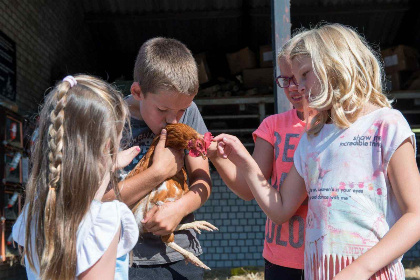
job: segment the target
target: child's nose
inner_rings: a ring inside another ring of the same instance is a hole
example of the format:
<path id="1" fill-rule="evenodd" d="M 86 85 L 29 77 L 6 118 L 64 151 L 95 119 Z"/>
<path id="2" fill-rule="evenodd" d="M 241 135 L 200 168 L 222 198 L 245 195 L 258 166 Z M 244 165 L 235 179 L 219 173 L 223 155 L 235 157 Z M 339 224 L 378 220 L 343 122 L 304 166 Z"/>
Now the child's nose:
<path id="1" fill-rule="evenodd" d="M 172 114 L 171 114 L 167 116 L 166 119 L 166 123 L 169 124 L 175 124 L 177 123 L 177 119 L 176 116 L 175 116 Z"/>
<path id="2" fill-rule="evenodd" d="M 292 82 L 289 86 L 289 91 L 294 91 L 294 92 L 298 91 L 298 86 L 297 86 L 293 83 Z"/>
<path id="3" fill-rule="evenodd" d="M 305 94 L 305 86 L 301 84 L 300 83 L 297 87 L 296 85 L 297 91 L 301 94 Z M 289 90 L 291 90 L 290 87 Z"/>

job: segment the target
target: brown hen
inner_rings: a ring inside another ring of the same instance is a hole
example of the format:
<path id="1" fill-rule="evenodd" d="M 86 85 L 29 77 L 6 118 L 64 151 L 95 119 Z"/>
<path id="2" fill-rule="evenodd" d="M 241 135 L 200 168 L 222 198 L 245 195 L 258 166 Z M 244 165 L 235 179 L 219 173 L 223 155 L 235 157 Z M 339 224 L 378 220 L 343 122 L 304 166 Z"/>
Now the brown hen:
<path id="1" fill-rule="evenodd" d="M 157 186 L 147 195 L 132 207 L 132 211 L 134 214 L 141 234 L 146 232 L 143 228 L 141 221 L 145 215 L 152 207 L 156 205 L 160 206 L 166 202 L 172 202 L 182 197 L 188 191 L 187 176 L 184 166 L 176 175 L 166 180 Z M 206 133 L 203 137 L 192 128 L 187 125 L 178 123 L 179 124 L 170 124 L 165 127 L 167 131 L 166 147 L 177 149 L 189 150 L 189 154 L 194 157 L 201 156 L 206 159 L 207 153 L 207 149 L 209 146 L 212 138 L 211 133 Z M 168 246 L 182 254 L 185 259 L 202 268 L 210 269 L 193 254 L 187 251 L 174 243 L 174 233 L 165 236 L 161 236 L 162 241 Z M 159 140 L 159 136 L 156 136 L 147 152 L 133 170 L 127 175 L 126 179 L 132 177 L 148 168 L 152 165 L 153 156 L 155 148 Z M 218 229 L 214 226 L 206 221 L 193 221 L 195 222 L 179 225 L 174 231 L 189 229 L 193 229 L 200 233 L 200 229 L 212 231 Z"/>

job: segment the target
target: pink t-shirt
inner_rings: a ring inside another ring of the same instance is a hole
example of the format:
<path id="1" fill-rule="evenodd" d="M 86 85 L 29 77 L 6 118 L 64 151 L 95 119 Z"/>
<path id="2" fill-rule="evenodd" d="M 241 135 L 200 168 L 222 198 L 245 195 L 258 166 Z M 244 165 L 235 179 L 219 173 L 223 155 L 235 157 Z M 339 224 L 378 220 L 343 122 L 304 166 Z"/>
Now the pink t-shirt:
<path id="1" fill-rule="evenodd" d="M 277 191 L 293 165 L 293 157 L 301 136 L 305 130 L 305 123 L 298 118 L 296 108 L 283 113 L 270 116 L 265 119 L 253 134 L 254 141 L 258 137 L 270 143 L 273 147 L 273 164 L 271 177 L 269 182 Z M 307 205 L 305 201 L 304 203 L 289 221 L 279 226 L 274 223 L 267 217 L 266 225 L 263 257 L 270 262 L 277 265 L 297 269 L 304 269 L 304 228 L 307 211 Z"/>
<path id="2" fill-rule="evenodd" d="M 309 198 L 305 240 L 305 279 L 332 279 L 334 275 L 379 242 L 401 216 L 401 212 L 388 178 L 387 171 L 388 165 L 393 154 L 403 141 L 409 138 L 415 147 L 414 135 L 407 122 L 399 111 L 387 108 L 382 108 L 361 117 L 347 129 L 340 129 L 333 124 L 325 124 L 318 136 L 309 138 L 304 133 L 294 156 L 294 163 L 298 172 L 304 180 Z M 370 278 L 400 280 L 405 279 L 400 257 Z"/>

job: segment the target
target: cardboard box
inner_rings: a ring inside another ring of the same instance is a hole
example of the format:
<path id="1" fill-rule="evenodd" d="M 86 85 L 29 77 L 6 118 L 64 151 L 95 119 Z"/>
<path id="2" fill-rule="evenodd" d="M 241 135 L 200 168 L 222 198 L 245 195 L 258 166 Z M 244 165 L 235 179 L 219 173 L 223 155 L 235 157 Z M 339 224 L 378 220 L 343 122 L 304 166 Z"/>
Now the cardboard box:
<path id="1" fill-rule="evenodd" d="M 413 75 L 412 75 L 407 83 L 408 85 L 408 90 L 420 90 L 420 71 L 416 71 L 418 72 L 413 73 Z"/>
<path id="2" fill-rule="evenodd" d="M 417 79 L 413 81 L 408 89 L 411 90 L 420 90 L 420 78 Z"/>
<path id="3" fill-rule="evenodd" d="M 238 52 L 226 54 L 226 56 L 229 66 L 231 74 L 235 75 L 241 72 L 245 69 L 247 69 L 256 68 L 257 66 L 255 53 L 254 53 L 247 47 L 238 51 Z"/>
<path id="4" fill-rule="evenodd" d="M 399 45 L 399 46 L 391 48 L 386 49 L 381 52 L 384 60 L 385 68 L 385 72 L 388 74 L 393 73 L 399 71 L 403 71 L 407 70 L 414 71 L 420 69 L 418 60 L 419 56 L 418 50 L 404 45 Z"/>
<path id="5" fill-rule="evenodd" d="M 267 86 L 272 87 L 274 82 L 273 73 L 273 68 L 258 68 L 256 69 L 245 69 L 243 72 L 243 78 L 244 86 L 247 88 L 254 88 L 263 87 Z"/>
<path id="6" fill-rule="evenodd" d="M 211 76 L 209 68 L 207 62 L 205 53 L 202 53 L 194 55 L 195 60 L 197 64 L 198 72 L 199 84 L 202 84 L 208 82 L 211 78 Z"/>
<path id="7" fill-rule="evenodd" d="M 272 67 L 273 65 L 273 55 L 272 46 L 270 45 L 263 45 L 265 46 L 260 46 L 260 67 L 263 68 Z"/>
<path id="8" fill-rule="evenodd" d="M 395 72 L 387 74 L 386 75 L 386 90 L 389 91 L 404 90 L 408 89 L 410 81 L 410 77 L 414 74 L 410 71 L 398 71 L 400 72 Z"/>
<path id="9" fill-rule="evenodd" d="M 391 73 L 386 75 L 386 90 L 389 91 L 401 90 L 401 85 L 400 78 L 398 72 L 394 72 L 396 73 Z"/>

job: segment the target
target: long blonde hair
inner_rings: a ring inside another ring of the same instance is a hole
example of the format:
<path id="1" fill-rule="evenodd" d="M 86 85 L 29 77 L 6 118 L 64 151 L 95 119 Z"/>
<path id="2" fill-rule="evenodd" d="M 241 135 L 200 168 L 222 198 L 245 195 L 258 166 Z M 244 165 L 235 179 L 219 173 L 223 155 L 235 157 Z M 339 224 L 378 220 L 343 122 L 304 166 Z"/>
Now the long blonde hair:
<path id="1" fill-rule="evenodd" d="M 318 114 L 312 119 L 311 128 L 307 131 L 308 136 L 317 134 L 330 117 L 336 126 L 343 128 L 347 128 L 355 122 L 364 105 L 369 102 L 380 107 L 391 107 L 390 102 L 382 92 L 383 71 L 377 55 L 368 45 L 364 38 L 350 28 L 339 24 L 325 24 L 310 30 L 304 30 L 295 35 L 288 44 L 287 48 L 290 52 L 289 57 L 291 61 L 299 56 L 310 56 L 313 69 L 320 82 L 321 90 L 319 95 L 309 97 L 309 106 L 317 110 Z"/>
<path id="2" fill-rule="evenodd" d="M 128 118 L 128 109 L 120 92 L 105 82 L 97 78 L 85 75 L 78 75 L 74 77 L 78 83 L 71 88 L 69 81 L 60 81 L 47 97 L 40 114 L 38 129 L 38 137 L 32 151 L 32 169 L 26 189 L 26 204 L 27 210 L 26 231 L 24 253 L 32 270 L 34 270 L 34 255 L 39 260 L 40 268 L 40 278 L 44 280 L 57 279 L 74 279 L 76 275 L 76 236 L 79 225 L 87 212 L 105 173 L 111 171 L 106 161 L 110 159 L 115 162 L 119 144 L 120 135 Z M 117 184 L 114 178 L 111 183 L 115 191 Z M 32 240 L 32 233 L 35 229 L 35 240 Z"/>

